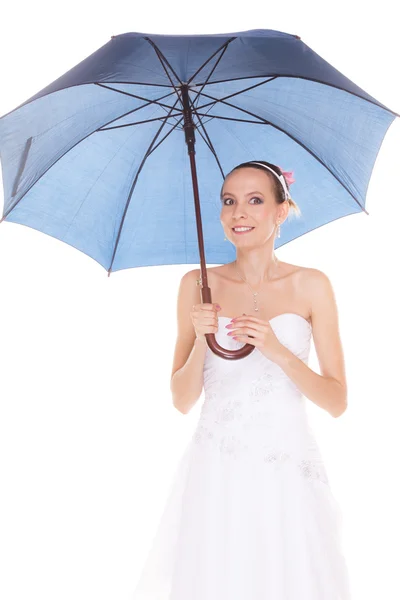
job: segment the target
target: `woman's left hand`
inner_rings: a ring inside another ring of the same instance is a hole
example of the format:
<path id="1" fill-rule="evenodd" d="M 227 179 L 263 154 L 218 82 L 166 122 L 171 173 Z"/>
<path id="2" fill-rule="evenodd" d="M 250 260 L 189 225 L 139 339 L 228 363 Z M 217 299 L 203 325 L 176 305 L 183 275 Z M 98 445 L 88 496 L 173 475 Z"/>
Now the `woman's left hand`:
<path id="1" fill-rule="evenodd" d="M 282 352 L 284 347 L 278 339 L 270 325 L 269 321 L 265 321 L 249 315 L 242 315 L 234 319 L 229 325 L 230 332 L 228 334 L 239 342 L 252 344 L 267 358 L 275 362 Z"/>

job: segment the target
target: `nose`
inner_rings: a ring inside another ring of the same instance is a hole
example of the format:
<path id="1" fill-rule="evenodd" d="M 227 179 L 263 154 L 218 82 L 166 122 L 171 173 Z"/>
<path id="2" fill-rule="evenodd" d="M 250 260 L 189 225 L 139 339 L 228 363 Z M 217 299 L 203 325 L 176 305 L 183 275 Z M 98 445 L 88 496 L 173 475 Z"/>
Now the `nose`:
<path id="1" fill-rule="evenodd" d="M 238 220 L 243 217 L 246 218 L 247 218 L 247 214 L 245 208 L 238 205 L 237 205 L 234 210 L 232 214 L 232 216 L 234 220 Z"/>

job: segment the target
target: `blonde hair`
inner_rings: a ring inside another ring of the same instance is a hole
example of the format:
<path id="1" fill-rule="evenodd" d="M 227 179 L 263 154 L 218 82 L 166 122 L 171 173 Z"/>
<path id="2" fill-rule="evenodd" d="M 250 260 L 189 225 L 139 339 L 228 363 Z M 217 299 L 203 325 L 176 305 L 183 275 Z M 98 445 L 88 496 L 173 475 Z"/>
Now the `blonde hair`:
<path id="1" fill-rule="evenodd" d="M 290 196 L 287 200 L 287 201 L 289 205 L 288 219 L 291 219 L 292 217 L 296 217 L 299 218 L 302 214 L 299 206 Z"/>

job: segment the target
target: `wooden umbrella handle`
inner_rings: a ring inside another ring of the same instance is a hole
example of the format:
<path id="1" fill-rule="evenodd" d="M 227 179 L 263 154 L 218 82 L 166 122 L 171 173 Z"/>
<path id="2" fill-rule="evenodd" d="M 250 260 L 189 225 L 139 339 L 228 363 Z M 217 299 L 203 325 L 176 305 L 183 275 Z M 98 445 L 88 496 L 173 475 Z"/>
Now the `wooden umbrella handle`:
<path id="1" fill-rule="evenodd" d="M 214 333 L 205 334 L 207 343 L 212 352 L 222 358 L 228 359 L 235 360 L 246 357 L 254 350 L 255 346 L 250 344 L 246 344 L 242 347 L 236 350 L 230 350 L 222 347 L 216 340 Z M 201 290 L 202 303 L 211 303 L 211 291 L 209 287 L 202 285 Z M 202 276 L 202 282 L 203 280 L 203 274 Z"/>

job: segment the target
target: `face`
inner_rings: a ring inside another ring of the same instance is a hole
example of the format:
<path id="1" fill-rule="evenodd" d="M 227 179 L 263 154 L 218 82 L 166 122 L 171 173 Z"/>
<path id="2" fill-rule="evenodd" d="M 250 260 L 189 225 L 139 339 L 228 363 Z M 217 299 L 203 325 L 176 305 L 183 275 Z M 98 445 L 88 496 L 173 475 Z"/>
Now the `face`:
<path id="1" fill-rule="evenodd" d="M 270 238 L 274 239 L 278 219 L 281 225 L 287 215 L 288 203 L 278 204 L 276 200 L 272 182 L 269 176 L 259 169 L 247 167 L 233 172 L 226 177 L 223 187 L 221 198 L 221 211 L 220 218 L 226 237 L 236 245 L 256 246 L 266 242 Z M 239 226 L 254 227 L 249 232 L 235 233 L 233 228 Z"/>

